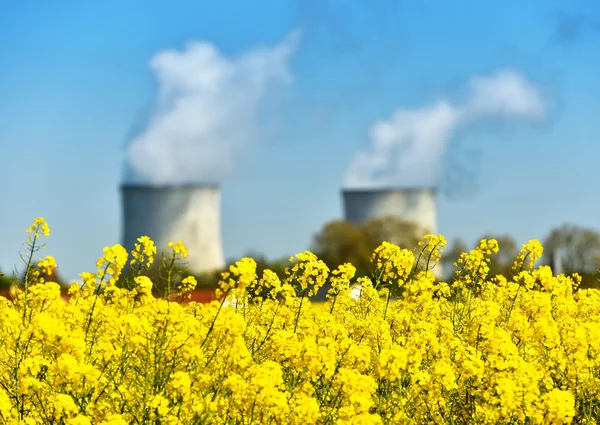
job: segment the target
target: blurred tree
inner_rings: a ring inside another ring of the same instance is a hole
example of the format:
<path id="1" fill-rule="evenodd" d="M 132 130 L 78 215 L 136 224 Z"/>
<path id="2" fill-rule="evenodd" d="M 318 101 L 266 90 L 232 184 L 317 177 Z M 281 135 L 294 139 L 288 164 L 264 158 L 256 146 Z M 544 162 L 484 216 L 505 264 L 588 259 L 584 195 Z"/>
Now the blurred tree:
<path id="1" fill-rule="evenodd" d="M 491 256 L 490 270 L 489 275 L 494 276 L 499 274 L 506 277 L 510 276 L 512 266 L 519 251 L 519 248 L 515 240 L 509 235 L 494 235 L 486 234 L 479 240 L 486 239 L 496 239 L 498 243 L 499 251 L 498 253 Z"/>
<path id="2" fill-rule="evenodd" d="M 457 238 L 452 241 L 451 245 L 442 252 L 441 262 L 446 278 L 451 281 L 455 270 L 454 264 L 458 259 L 460 255 L 464 252 L 468 252 L 468 248 L 466 243 L 462 239 Z"/>
<path id="3" fill-rule="evenodd" d="M 257 267 L 256 273 L 259 279 L 261 278 L 264 270 L 269 269 L 276 273 L 283 280 L 285 268 L 289 266 L 288 257 L 280 259 L 270 260 L 263 254 L 258 252 L 250 251 L 242 257 L 249 257 L 255 260 Z M 219 287 L 219 281 L 223 278 L 221 274 L 229 269 L 230 265 L 232 265 L 240 259 L 241 258 L 228 259 L 224 268 L 210 272 L 206 272 L 202 274 L 195 273 L 187 269 L 182 270 L 182 275 L 193 275 L 197 281 L 197 289 L 215 289 Z"/>
<path id="4" fill-rule="evenodd" d="M 11 286 L 16 284 L 18 282 L 18 278 L 16 276 L 12 275 L 7 275 L 1 272 L 0 273 L 0 290 L 6 290 L 10 289 Z"/>
<path id="5" fill-rule="evenodd" d="M 40 277 L 44 279 L 44 282 L 53 282 L 59 284 L 62 290 L 67 290 L 69 287 L 69 283 L 62 278 L 57 268 L 48 273 L 40 272 Z M 22 272 L 21 271 L 16 279 L 20 282 L 23 282 L 26 274 L 26 268 Z M 39 269 L 37 264 L 32 264 L 30 267 L 32 271 Z"/>
<path id="6" fill-rule="evenodd" d="M 414 249 L 426 232 L 418 227 L 415 223 L 402 220 L 396 217 L 389 216 L 387 217 L 375 218 L 363 224 L 359 228 L 364 234 L 368 246 L 372 248 L 371 252 L 385 240 L 406 249 Z"/>
<path id="7" fill-rule="evenodd" d="M 550 263 L 553 253 L 558 252 L 562 265 L 565 274 L 570 274 L 576 272 L 582 276 L 582 287 L 596 286 L 597 282 L 594 275 L 600 267 L 600 234 L 595 230 L 571 224 L 563 224 L 562 226 L 552 229 L 548 236 L 544 239 L 544 259 L 546 263 Z"/>
<path id="8" fill-rule="evenodd" d="M 25 274 L 25 271 L 9 275 L 1 272 L 0 273 L 0 290 L 6 290 L 13 286 L 18 286 L 23 282 Z M 45 282 L 54 282 L 60 285 L 62 290 L 66 290 L 68 286 L 67 282 L 62 279 L 61 278 L 56 268 L 49 274 L 45 273 L 41 273 L 41 277 L 43 278 Z M 30 267 L 34 270 L 38 268 L 37 265 L 33 265 Z"/>
<path id="9" fill-rule="evenodd" d="M 358 274 L 368 273 L 370 269 L 370 265 L 369 261 L 371 253 L 370 246 L 364 232 L 350 223 L 344 220 L 336 220 L 325 224 L 321 231 L 314 236 L 311 250 L 332 269 L 346 262 L 351 262 L 357 269 Z"/>
<path id="10" fill-rule="evenodd" d="M 257 270 L 256 272 L 258 277 L 261 278 L 264 270 L 269 269 L 274 272 L 278 275 L 281 280 L 284 276 L 284 272 L 286 267 L 291 264 L 288 261 L 289 257 L 285 258 L 286 259 L 269 260 L 264 254 L 256 252 L 251 251 L 243 257 L 248 257 L 254 259 L 257 264 Z M 230 262 L 232 264 L 238 260 Z"/>
<path id="11" fill-rule="evenodd" d="M 195 277 L 197 282 L 196 289 L 200 290 L 211 289 L 209 290 L 215 289 L 219 286 L 218 284 L 221 278 L 221 273 L 225 271 L 225 269 L 210 272 L 198 273 L 194 273 L 188 270 L 183 274 L 187 275 L 191 275 Z"/>
<path id="12" fill-rule="evenodd" d="M 398 245 L 403 248 L 414 249 L 425 232 L 421 231 L 416 224 L 391 217 L 375 218 L 359 226 L 355 226 L 344 220 L 336 220 L 328 223 L 313 237 L 312 251 L 316 254 L 332 269 L 346 262 L 352 263 L 357 268 L 357 276 L 367 275 L 371 272 L 370 257 L 373 252 L 384 240 Z"/>

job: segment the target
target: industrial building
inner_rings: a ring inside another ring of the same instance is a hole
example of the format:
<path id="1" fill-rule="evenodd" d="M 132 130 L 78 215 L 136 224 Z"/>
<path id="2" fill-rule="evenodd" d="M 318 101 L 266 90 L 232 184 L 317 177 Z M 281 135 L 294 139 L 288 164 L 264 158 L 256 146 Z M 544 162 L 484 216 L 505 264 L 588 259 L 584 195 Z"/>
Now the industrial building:
<path id="1" fill-rule="evenodd" d="M 436 203 L 437 193 L 434 188 L 427 187 L 421 188 L 413 187 L 405 188 L 387 188 L 357 189 L 347 188 L 342 190 L 344 214 L 346 220 L 355 225 L 359 225 L 372 219 L 381 217 L 392 216 L 408 222 L 413 222 L 426 233 L 437 233 L 437 207 Z M 437 264 L 433 271 L 436 277 L 441 278 L 443 273 L 441 264 Z"/>
<path id="2" fill-rule="evenodd" d="M 221 236 L 221 193 L 219 184 L 191 184 L 173 185 L 123 184 L 121 188 L 122 220 L 122 242 L 125 249 L 132 250 L 139 236 L 149 236 L 156 244 L 159 252 L 168 250 L 168 242 L 181 240 L 188 249 L 187 268 L 194 273 L 209 272 L 222 269 L 225 265 Z M 391 216 L 416 223 L 420 229 L 429 233 L 437 233 L 436 189 L 430 188 L 391 188 L 355 189 L 347 188 L 342 190 L 345 219 L 354 224 L 359 225 L 373 218 Z M 440 276 L 441 266 L 437 265 L 435 274 Z"/>
<path id="3" fill-rule="evenodd" d="M 421 228 L 431 233 L 437 233 L 436 191 L 432 188 L 383 188 L 381 189 L 343 189 L 343 198 L 345 219 L 353 224 L 358 225 L 377 217 L 392 216 L 415 223 Z"/>
<path id="4" fill-rule="evenodd" d="M 187 268 L 194 273 L 208 272 L 223 268 L 225 263 L 221 239 L 220 206 L 221 202 L 220 187 L 216 184 L 194 184 L 158 186 L 139 184 L 125 184 L 121 186 L 122 208 L 122 241 L 125 248 L 131 251 L 140 236 L 149 236 L 155 243 L 159 252 L 167 250 L 169 242 L 181 240 L 188 249 Z"/>

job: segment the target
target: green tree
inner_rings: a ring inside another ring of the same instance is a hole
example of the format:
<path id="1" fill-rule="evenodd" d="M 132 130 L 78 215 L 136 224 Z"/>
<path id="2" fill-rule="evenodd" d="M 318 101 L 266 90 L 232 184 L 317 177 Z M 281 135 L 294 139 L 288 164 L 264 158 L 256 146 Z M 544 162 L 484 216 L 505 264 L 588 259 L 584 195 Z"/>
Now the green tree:
<path id="1" fill-rule="evenodd" d="M 364 232 L 359 228 L 344 220 L 336 220 L 325 224 L 321 230 L 313 238 L 311 250 L 332 269 L 344 263 L 349 262 L 353 264 L 357 269 L 357 274 L 366 274 L 370 269 L 370 257 L 371 253 L 370 246 Z"/>
<path id="2" fill-rule="evenodd" d="M 502 235 L 485 234 L 481 239 L 496 239 L 498 243 L 499 252 L 491 257 L 490 270 L 489 275 L 494 276 L 499 274 L 509 278 L 512 266 L 519 251 L 519 248 L 515 240 L 509 235 L 504 234 Z"/>
<path id="3" fill-rule="evenodd" d="M 461 254 L 468 251 L 468 246 L 462 239 L 458 238 L 453 240 L 451 244 L 442 253 L 441 262 L 446 278 L 451 281 L 455 270 L 454 264 L 458 259 Z"/>
<path id="4" fill-rule="evenodd" d="M 426 233 L 426 231 L 413 222 L 405 221 L 393 216 L 386 216 L 388 217 L 375 218 L 362 224 L 359 228 L 364 234 L 367 243 L 372 251 L 384 241 L 390 242 L 406 249 L 412 249 L 416 247 L 418 243 Z"/>
<path id="5" fill-rule="evenodd" d="M 278 275 L 280 279 L 283 279 L 285 275 L 285 268 L 290 265 L 289 260 L 288 262 L 289 257 L 278 259 L 273 260 L 269 260 L 264 254 L 252 251 L 243 256 L 245 257 L 249 257 L 255 260 L 257 266 L 257 270 L 256 272 L 258 277 L 261 278 L 264 270 L 268 269 L 274 272 Z"/>
<path id="6" fill-rule="evenodd" d="M 0 290 L 7 290 L 13 285 L 17 282 L 17 277 L 13 276 L 5 275 L 4 273 L 0 272 Z"/>
<path id="7" fill-rule="evenodd" d="M 370 258 L 374 250 L 384 241 L 394 243 L 406 249 L 414 249 L 425 232 L 419 229 L 416 224 L 404 221 L 392 216 L 387 217 L 375 218 L 359 226 L 354 225 L 344 220 L 337 220 L 326 223 L 319 233 L 314 236 L 311 249 L 316 254 L 332 269 L 348 261 L 356 267 L 358 276 L 368 275 L 371 271 Z"/>
<path id="8" fill-rule="evenodd" d="M 565 274 L 579 273 L 582 277 L 582 287 L 597 286 L 597 280 L 595 276 L 600 266 L 600 234 L 595 230 L 571 224 L 564 224 L 561 226 L 553 229 L 544 240 L 544 259 L 546 263 L 550 263 L 553 254 L 558 253 Z"/>

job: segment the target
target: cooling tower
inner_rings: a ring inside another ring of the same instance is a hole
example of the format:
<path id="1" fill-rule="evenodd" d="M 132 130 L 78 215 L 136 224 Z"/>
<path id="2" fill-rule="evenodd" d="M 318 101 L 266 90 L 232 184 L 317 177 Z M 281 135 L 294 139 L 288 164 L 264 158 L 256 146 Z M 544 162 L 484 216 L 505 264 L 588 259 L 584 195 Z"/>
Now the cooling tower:
<path id="1" fill-rule="evenodd" d="M 220 189 L 218 185 L 200 184 L 196 185 L 161 186 L 131 185 L 121 185 L 123 220 L 123 246 L 129 250 L 133 249 L 138 237 L 148 235 L 155 243 L 159 252 L 168 249 L 168 242 L 181 240 L 188 249 L 188 257 L 184 260 L 190 271 L 200 273 L 220 269 L 225 266 L 221 240 L 220 217 Z"/>
<path id="2" fill-rule="evenodd" d="M 437 231 L 436 196 L 435 188 L 398 188 L 396 189 L 344 189 L 343 193 L 345 217 L 348 221 L 356 225 L 377 217 L 394 216 L 406 221 L 414 222 L 427 231 L 433 233 Z"/>
<path id="3" fill-rule="evenodd" d="M 343 189 L 343 196 L 345 219 L 355 225 L 359 225 L 371 219 L 380 217 L 393 216 L 405 221 L 414 222 L 427 233 L 437 233 L 437 227 L 436 190 L 432 188 L 389 188 L 385 189 Z M 440 263 L 432 270 L 436 277 L 441 278 L 443 273 Z"/>

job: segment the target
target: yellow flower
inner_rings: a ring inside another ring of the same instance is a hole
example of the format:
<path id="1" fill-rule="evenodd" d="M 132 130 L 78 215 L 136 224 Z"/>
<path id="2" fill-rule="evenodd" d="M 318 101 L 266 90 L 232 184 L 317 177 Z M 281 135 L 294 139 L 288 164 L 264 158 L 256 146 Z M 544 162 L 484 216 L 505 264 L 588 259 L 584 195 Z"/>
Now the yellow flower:
<path id="1" fill-rule="evenodd" d="M 403 286 L 405 281 L 411 272 L 415 261 L 414 254 L 410 251 L 399 247 L 389 242 L 383 242 L 380 246 L 376 248 L 371 258 L 371 263 L 376 267 L 380 281 L 387 284 L 394 283 L 399 287 Z"/>
<path id="2" fill-rule="evenodd" d="M 58 419 L 65 416 L 70 416 L 78 412 L 80 410 L 71 396 L 66 394 L 57 394 L 55 398 L 55 410 L 56 408 L 55 417 Z"/>
<path id="3" fill-rule="evenodd" d="M 181 256 L 179 257 L 183 259 L 188 257 L 188 251 L 187 249 L 182 242 L 183 241 L 177 241 L 176 243 L 173 242 L 169 242 L 168 245 L 176 256 Z"/>
<path id="4" fill-rule="evenodd" d="M 6 392 L 5 390 L 0 388 L 0 416 L 4 418 L 9 418 L 13 415 L 11 413 L 13 409 L 13 405 L 10 398 Z"/>
<path id="5" fill-rule="evenodd" d="M 100 422 L 100 425 L 128 425 L 129 421 L 128 423 L 120 414 L 110 414 L 105 421 Z"/>
<path id="6" fill-rule="evenodd" d="M 68 425 L 91 425 L 92 423 L 89 418 L 83 415 L 80 414 L 72 418 L 66 419 L 65 424 Z"/>
<path id="7" fill-rule="evenodd" d="M 57 268 L 57 264 L 55 259 L 51 256 L 45 256 L 47 257 L 42 257 L 38 262 L 38 268 L 40 268 L 42 272 L 43 273 L 47 275 L 51 275 L 53 271 Z"/>
<path id="8" fill-rule="evenodd" d="M 268 295 L 274 300 L 280 292 L 281 293 L 283 289 L 281 281 L 276 273 L 269 269 L 265 269 L 258 285 L 259 289 L 263 288 L 268 291 Z"/>
<path id="9" fill-rule="evenodd" d="M 222 291 L 227 291 L 234 288 L 240 291 L 245 291 L 247 287 L 252 286 L 257 279 L 256 272 L 257 263 L 253 259 L 245 257 L 229 267 L 229 271 L 222 273 L 222 278 L 220 282 L 220 287 Z"/>
<path id="10" fill-rule="evenodd" d="M 356 272 L 356 268 L 350 263 L 346 263 L 341 265 L 335 270 L 330 274 L 331 287 L 327 294 L 328 298 L 334 297 L 341 293 L 346 291 L 350 288 L 350 284 Z"/>
<path id="11" fill-rule="evenodd" d="M 102 281 L 107 275 L 111 276 L 110 281 L 116 281 L 127 262 L 128 254 L 126 250 L 119 243 L 113 246 L 104 248 L 104 255 L 98 259 L 96 263 L 97 270 L 97 275 Z"/>
<path id="12" fill-rule="evenodd" d="M 422 249 L 420 257 L 427 267 L 427 268 L 431 268 L 428 266 L 433 263 L 438 263 L 441 259 L 441 254 L 447 243 L 446 239 L 441 235 L 428 234 L 424 236 L 424 241 L 420 241 L 417 246 L 422 247 Z"/>
<path id="13" fill-rule="evenodd" d="M 490 255 L 498 253 L 499 249 L 497 240 L 493 239 L 482 239 L 477 248 L 467 253 L 462 253 L 457 261 L 454 265 L 459 269 L 456 272 L 457 281 L 455 287 L 466 285 L 466 287 L 479 289 L 489 274 Z"/>
<path id="14" fill-rule="evenodd" d="M 40 236 L 39 232 L 41 231 L 43 235 L 47 237 L 50 236 L 50 230 L 49 226 L 47 222 L 44 218 L 40 217 L 33 220 L 33 224 L 25 231 L 28 233 L 35 233 L 36 237 Z"/>
<path id="15" fill-rule="evenodd" d="M 537 240 L 531 240 L 523 245 L 513 264 L 513 270 L 518 272 L 525 268 L 531 269 L 536 261 L 542 256 L 543 252 L 543 247 L 541 243 Z"/>
<path id="16" fill-rule="evenodd" d="M 134 249 L 131 253 L 132 258 L 130 262 L 131 265 L 138 264 L 142 266 L 149 267 L 153 264 L 157 249 L 153 241 L 147 236 L 143 236 L 137 239 L 138 243 L 134 244 Z"/>
<path id="17" fill-rule="evenodd" d="M 329 273 L 329 269 L 324 262 L 317 258 L 315 254 L 309 251 L 305 251 L 296 255 L 295 258 L 291 258 L 293 266 L 285 268 L 286 282 L 293 287 L 297 285 L 308 297 L 313 297 L 325 283 Z"/>
<path id="18" fill-rule="evenodd" d="M 177 289 L 177 295 L 183 298 L 186 297 L 190 297 L 192 292 L 196 287 L 197 283 L 196 279 L 192 276 L 187 276 L 189 277 L 184 278 L 178 286 Z"/>
<path id="19" fill-rule="evenodd" d="M 116 280 L 127 261 L 127 253 L 119 246 L 106 248 L 95 273 L 81 273 L 82 284 L 72 284 L 69 301 L 62 300 L 59 284 L 36 281 L 16 290 L 14 299 L 0 298 L 0 423 L 15 424 L 61 423 L 67 425 L 150 423 L 173 424 L 328 424 L 516 423 L 539 424 L 592 423 L 600 416 L 598 378 L 600 371 L 600 290 L 578 288 L 580 276 L 554 276 L 548 266 L 533 267 L 543 250 L 536 240 L 524 245 L 517 259 L 518 273 L 489 278 L 489 260 L 498 249 L 496 240 L 482 240 L 475 249 L 460 256 L 453 284 L 435 281 L 431 272 L 416 264 L 414 253 L 385 242 L 373 253 L 374 277 L 357 276 L 354 266 L 346 263 L 329 273 L 327 266 L 309 251 L 294 256 L 282 280 L 270 269 L 257 276 L 257 264 L 251 257 L 240 260 L 223 272 L 221 286 L 232 298 L 205 303 L 176 303 L 152 297 L 152 278 L 142 273 L 154 251 L 152 241 L 142 237 L 131 255 L 137 266 L 131 288 L 116 287 Z M 419 254 L 437 262 L 443 242 L 442 236 L 426 235 Z M 314 294 L 328 278 L 332 285 L 329 295 L 336 301 L 315 303 L 303 295 Z M 32 263 L 39 276 L 55 267 L 54 258 L 48 255 Z M 186 277 L 176 286 L 179 296 L 187 294 L 197 285 L 194 277 Z M 31 227 L 32 240 L 44 233 L 42 218 Z M 403 297 L 388 297 L 397 286 L 402 286 Z M 181 259 L 185 250 L 172 244 L 174 256 Z M 350 295 L 350 284 L 355 283 L 356 292 Z M 98 284 L 104 292 L 94 297 Z"/>

